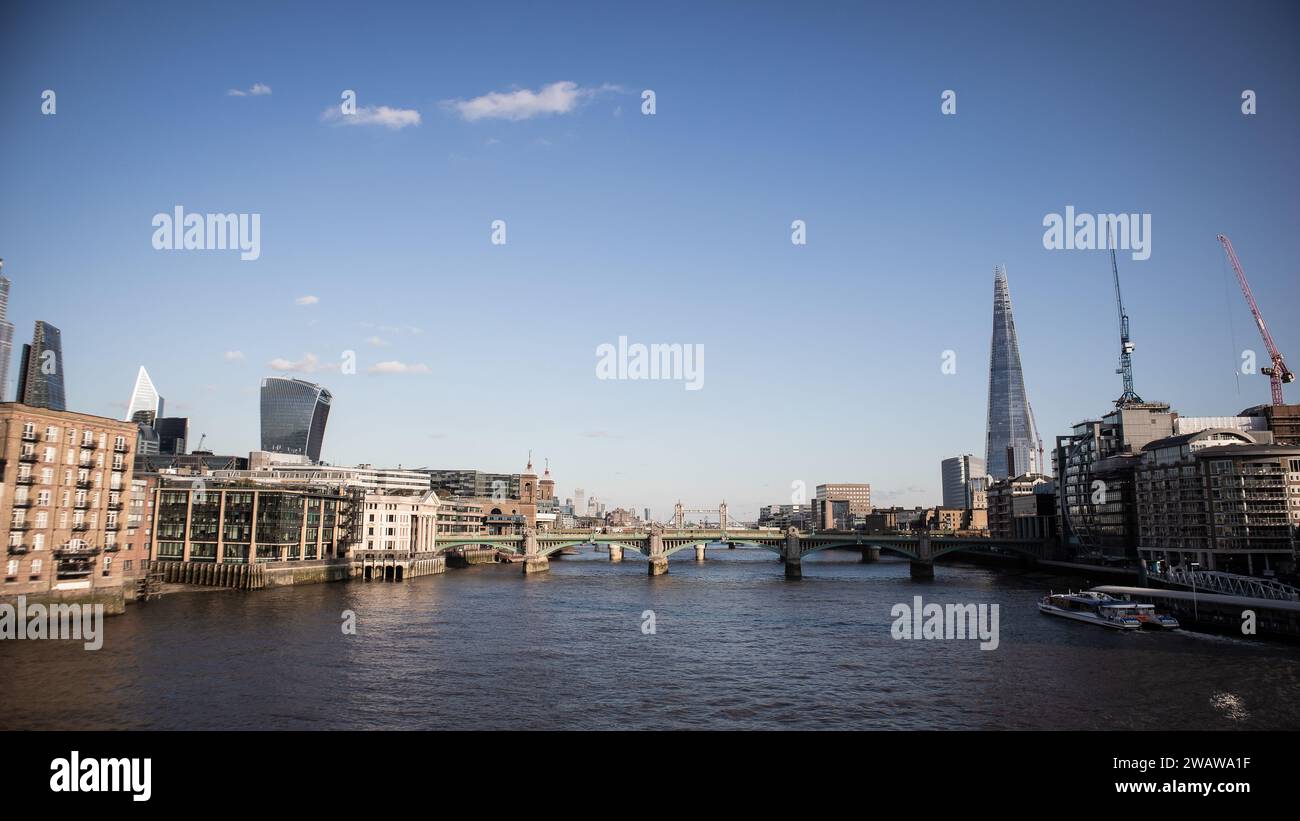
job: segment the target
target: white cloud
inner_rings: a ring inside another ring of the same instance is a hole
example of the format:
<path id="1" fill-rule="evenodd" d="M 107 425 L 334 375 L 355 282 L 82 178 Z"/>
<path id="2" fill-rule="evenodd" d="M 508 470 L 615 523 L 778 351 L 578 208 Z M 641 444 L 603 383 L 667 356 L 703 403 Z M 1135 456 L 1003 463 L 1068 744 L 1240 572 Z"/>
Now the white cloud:
<path id="1" fill-rule="evenodd" d="M 390 345 L 389 342 L 377 336 L 371 336 L 366 340 L 370 345 L 378 347 L 385 347 Z"/>
<path id="2" fill-rule="evenodd" d="M 296 372 L 311 373 L 319 368 L 319 360 L 317 356 L 307 352 L 301 360 L 295 361 L 279 358 L 271 360 L 268 364 L 271 369 L 280 372 Z"/>
<path id="3" fill-rule="evenodd" d="M 405 373 L 418 374 L 426 374 L 431 372 L 427 365 L 419 363 L 409 365 L 399 361 L 386 361 L 380 362 L 368 368 L 368 373 L 373 374 L 401 374 Z"/>
<path id="4" fill-rule="evenodd" d="M 232 89 L 228 90 L 227 96 L 245 97 L 248 96 L 261 96 L 270 95 L 272 91 L 271 87 L 262 83 L 255 83 L 252 87 L 246 90 Z"/>
<path id="5" fill-rule="evenodd" d="M 319 298 L 313 295 L 306 295 L 297 298 L 294 304 L 301 306 L 318 304 Z"/>
<path id="6" fill-rule="evenodd" d="M 420 113 L 414 109 L 403 109 L 386 106 L 366 107 L 359 107 L 354 114 L 343 115 L 340 106 L 332 106 L 320 114 L 321 121 L 337 125 L 376 125 L 396 130 L 412 125 L 418 125 L 422 122 Z"/>
<path id="7" fill-rule="evenodd" d="M 243 352 L 238 350 L 224 352 L 224 359 L 227 361 L 241 361 L 245 359 Z"/>
<path id="8" fill-rule="evenodd" d="M 536 116 L 571 113 L 580 102 L 603 91 L 618 90 L 617 86 L 603 85 L 597 88 L 583 88 L 571 81 L 559 81 L 543 87 L 537 91 L 522 89 L 506 92 L 493 92 L 467 100 L 447 100 L 444 105 L 456 111 L 464 119 L 471 122 L 483 119 L 525 120 Z"/>

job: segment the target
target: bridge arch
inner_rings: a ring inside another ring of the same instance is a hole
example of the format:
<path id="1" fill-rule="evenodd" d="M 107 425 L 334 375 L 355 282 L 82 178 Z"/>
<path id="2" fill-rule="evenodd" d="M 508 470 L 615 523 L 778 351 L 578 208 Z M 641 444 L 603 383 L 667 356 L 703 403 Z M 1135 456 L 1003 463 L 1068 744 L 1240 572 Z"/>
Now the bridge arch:
<path id="1" fill-rule="evenodd" d="M 539 545 L 539 553 L 543 556 L 550 556 L 564 549 L 589 545 L 598 545 L 615 546 L 632 551 L 642 556 L 646 556 L 647 546 L 640 540 L 596 537 L 587 539 L 576 539 L 557 542 L 546 542 Z"/>

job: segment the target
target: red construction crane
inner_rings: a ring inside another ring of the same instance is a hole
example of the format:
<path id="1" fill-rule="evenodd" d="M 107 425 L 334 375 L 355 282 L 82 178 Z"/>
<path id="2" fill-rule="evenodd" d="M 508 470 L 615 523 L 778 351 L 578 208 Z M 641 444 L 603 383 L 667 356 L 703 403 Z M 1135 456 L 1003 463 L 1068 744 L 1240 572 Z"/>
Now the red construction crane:
<path id="1" fill-rule="evenodd" d="M 1226 235 L 1221 234 L 1217 237 L 1223 246 L 1227 256 L 1235 271 L 1241 287 L 1267 349 L 1271 362 L 1271 367 L 1261 368 L 1261 373 L 1269 376 L 1271 381 L 1272 404 L 1276 406 L 1285 404 L 1281 385 L 1295 381 L 1295 374 L 1287 367 L 1270 334 L 1252 292 L 1244 272 L 1230 240 Z"/>

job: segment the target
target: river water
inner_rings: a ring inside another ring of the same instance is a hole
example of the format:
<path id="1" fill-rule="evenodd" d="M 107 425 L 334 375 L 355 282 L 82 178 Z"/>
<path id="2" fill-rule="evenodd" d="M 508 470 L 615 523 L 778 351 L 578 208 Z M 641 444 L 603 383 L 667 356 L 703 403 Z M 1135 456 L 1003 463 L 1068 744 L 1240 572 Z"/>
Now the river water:
<path id="1" fill-rule="evenodd" d="M 773 553 L 715 548 L 701 565 L 687 551 L 671 558 L 669 575 L 648 578 L 644 562 L 631 554 L 619 565 L 594 551 L 553 560 L 550 573 L 523 577 L 518 566 L 484 565 L 396 583 L 354 581 L 243 593 L 211 590 L 170 595 L 106 620 L 103 649 L 86 652 L 77 641 L 0 641 L 0 729 L 602 729 L 679 728 L 744 729 L 1167 729 L 1300 728 L 1300 646 L 1186 632 L 1125 634 L 1040 615 L 1034 605 L 1048 588 L 1064 589 L 1071 581 L 1024 571 L 939 563 L 934 582 L 912 582 L 906 560 L 859 564 L 856 552 L 825 551 L 803 560 L 804 581 L 788 583 Z M 977 641 L 894 640 L 891 608 L 920 594 L 927 603 L 999 604 L 999 646 L 986 652 Z M 345 610 L 356 614 L 356 635 L 344 634 Z M 654 634 L 643 633 L 646 610 L 654 611 Z"/>

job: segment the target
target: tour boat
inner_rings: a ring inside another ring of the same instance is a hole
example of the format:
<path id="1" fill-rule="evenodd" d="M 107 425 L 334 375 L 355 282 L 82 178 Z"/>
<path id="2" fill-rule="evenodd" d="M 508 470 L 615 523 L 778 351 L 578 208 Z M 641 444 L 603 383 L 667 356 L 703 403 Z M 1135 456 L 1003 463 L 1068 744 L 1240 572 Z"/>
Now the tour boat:
<path id="1" fill-rule="evenodd" d="M 1143 628 L 1166 629 L 1176 629 L 1181 626 L 1175 617 L 1157 612 L 1154 605 L 1142 603 L 1122 602 L 1126 607 L 1139 621 Z"/>
<path id="2" fill-rule="evenodd" d="M 1040 612 L 1047 614 L 1122 630 L 1136 630 L 1142 628 L 1142 621 L 1133 613 L 1134 603 L 1122 601 L 1103 593 L 1091 591 L 1077 593 L 1051 594 L 1043 598 L 1039 604 Z"/>

